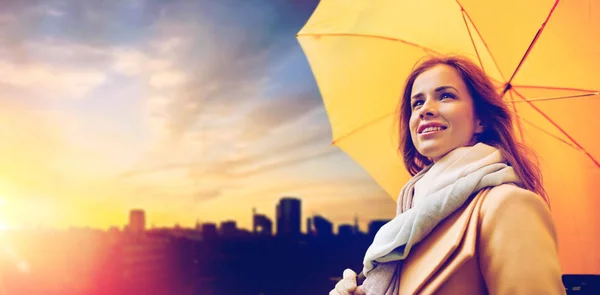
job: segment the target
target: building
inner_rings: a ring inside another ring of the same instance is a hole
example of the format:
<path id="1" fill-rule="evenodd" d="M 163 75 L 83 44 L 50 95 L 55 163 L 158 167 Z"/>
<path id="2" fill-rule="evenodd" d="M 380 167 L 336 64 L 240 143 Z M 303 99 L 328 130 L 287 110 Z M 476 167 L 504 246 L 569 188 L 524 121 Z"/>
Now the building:
<path id="1" fill-rule="evenodd" d="M 134 209 L 130 211 L 129 219 L 129 223 L 127 227 L 130 233 L 143 233 L 145 230 L 145 213 L 143 210 L 139 209 Z"/>
<path id="2" fill-rule="evenodd" d="M 235 237 L 237 234 L 237 228 L 236 221 L 230 221 L 232 220 L 228 221 L 225 221 L 221 222 L 220 229 L 220 236 L 223 237 Z"/>
<path id="3" fill-rule="evenodd" d="M 201 225 L 202 231 L 202 237 L 206 240 L 212 240 L 218 237 L 218 233 L 216 224 L 212 223 L 205 223 Z"/>
<path id="4" fill-rule="evenodd" d="M 338 227 L 338 234 L 339 236 L 343 236 L 345 237 L 354 235 L 355 231 L 355 227 L 353 225 L 347 224 L 343 224 Z"/>
<path id="5" fill-rule="evenodd" d="M 313 229 L 314 235 L 318 236 L 319 237 L 329 237 L 333 236 L 333 226 L 332 222 L 331 222 L 325 218 L 319 215 L 315 215 L 312 221 L 313 225 Z"/>
<path id="6" fill-rule="evenodd" d="M 306 221 L 306 229 L 307 235 L 312 236 L 316 235 L 315 234 L 312 224 L 312 219 L 310 216 Z"/>
<path id="7" fill-rule="evenodd" d="M 255 209 L 253 209 L 253 234 L 263 235 L 268 236 L 272 236 L 273 231 L 272 230 L 272 221 L 266 216 L 261 214 L 257 214 Z"/>
<path id="8" fill-rule="evenodd" d="M 297 198 L 287 197 L 283 197 L 280 201 L 276 208 L 277 236 L 299 236 L 301 232 L 301 200 Z"/>

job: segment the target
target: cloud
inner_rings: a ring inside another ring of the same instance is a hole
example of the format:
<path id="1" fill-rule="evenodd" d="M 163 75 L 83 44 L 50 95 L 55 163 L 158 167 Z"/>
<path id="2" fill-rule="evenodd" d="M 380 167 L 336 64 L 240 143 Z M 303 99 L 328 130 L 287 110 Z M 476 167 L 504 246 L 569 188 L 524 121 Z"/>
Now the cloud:
<path id="1" fill-rule="evenodd" d="M 76 40 L 80 43 L 99 45 L 114 44 L 124 44 L 137 40 L 141 40 L 147 36 L 140 29 L 148 26 L 157 20 L 160 16 L 161 5 L 156 1 L 149 1 L 141 7 L 136 1 L 75 1 L 49 0 L 42 3 L 38 1 L 4 1 L 0 13 L 17 14 L 18 20 L 10 29 L 3 32 L 3 37 L 9 37 L 10 40 L 18 42 L 30 39 L 40 35 L 39 28 L 46 27 L 45 34 L 54 38 Z M 55 31 L 51 28 L 61 28 Z"/>
<path id="2" fill-rule="evenodd" d="M 294 122 L 284 125 L 259 141 L 250 142 L 242 140 L 239 135 L 242 129 L 238 127 L 248 123 L 244 120 L 234 122 L 230 124 L 207 126 L 206 130 L 199 130 L 184 139 L 181 145 L 153 154 L 139 166 L 120 175 L 125 178 L 163 170 L 182 169 L 189 169 L 191 177 L 195 179 L 203 178 L 207 175 L 217 175 L 230 180 L 243 178 L 282 168 L 289 168 L 301 163 L 340 152 L 336 147 L 329 147 L 331 137 L 331 133 L 327 125 L 314 124 L 315 117 L 325 116 L 323 110 L 317 109 L 316 111 L 297 118 Z M 162 99 L 158 97 L 154 99 L 160 106 Z M 158 162 L 149 159 L 162 159 Z"/>
<path id="3" fill-rule="evenodd" d="M 286 9 L 297 8 L 295 4 L 291 6 L 282 3 L 269 1 L 248 1 L 241 3 L 234 1 L 223 2 L 177 2 L 165 7 L 164 16 L 155 25 L 154 47 L 159 52 L 176 53 L 179 58 L 175 61 L 177 69 L 184 71 L 186 75 L 170 75 L 166 73 L 153 77 L 152 85 L 159 87 L 176 87 L 167 96 L 169 103 L 162 115 L 169 131 L 171 140 L 179 140 L 186 132 L 191 132 L 205 121 L 218 117 L 240 116 L 240 110 L 251 108 L 253 103 L 265 99 L 264 92 L 267 85 L 272 82 L 271 69 L 296 45 L 295 32 L 298 27 L 297 19 L 304 18 L 300 16 L 283 14 Z M 266 133 L 270 127 L 276 128 L 275 124 L 284 123 L 287 117 L 291 118 L 302 115 L 304 105 L 313 106 L 312 102 L 303 105 L 296 97 L 289 99 L 289 108 L 299 106 L 295 113 L 291 108 L 285 116 L 268 121 L 262 120 L 261 115 L 275 108 L 287 107 L 286 98 L 272 106 L 264 105 L 250 112 L 256 125 L 248 125 L 244 138 L 258 138 Z M 177 14 L 177 18 L 168 17 Z M 187 82 L 180 86 L 181 81 Z M 298 96 L 307 94 L 292 94 Z"/>
<path id="4" fill-rule="evenodd" d="M 55 99 L 74 99 L 83 97 L 90 91 L 103 83 L 106 79 L 106 74 L 101 71 L 87 68 L 75 68 L 67 66 L 40 64 L 17 64 L 0 61 L 0 83 L 17 88 L 29 96 L 44 97 Z"/>
<path id="5" fill-rule="evenodd" d="M 258 106 L 245 115 L 247 122 L 246 128 L 243 134 L 244 138 L 250 140 L 256 139 L 262 137 L 267 133 L 281 126 L 294 121 L 311 111 L 323 105 L 320 98 L 317 94 L 305 90 L 300 92 L 286 94 L 286 97 L 269 100 Z"/>
<path id="6" fill-rule="evenodd" d="M 113 63 L 112 68 L 118 72 L 130 76 L 135 76 L 143 74 L 147 75 L 159 71 L 168 70 L 171 66 L 171 61 L 166 57 L 154 57 L 140 49 L 136 49 L 127 47 L 122 47 L 114 49 L 110 51 L 113 58 Z"/>
<path id="7" fill-rule="evenodd" d="M 46 16 L 51 17 L 63 17 L 65 14 L 65 12 L 55 7 L 47 5 L 42 4 L 38 6 L 34 6 L 32 10 L 31 8 L 31 13 L 36 13 L 40 15 L 42 17 Z"/>
<path id="8" fill-rule="evenodd" d="M 305 154 L 276 161 L 272 163 L 262 164 L 255 168 L 244 169 L 240 172 L 236 173 L 235 176 L 242 177 L 248 177 L 268 172 L 279 169 L 290 167 L 299 164 L 329 156 L 339 153 L 339 150 L 335 149 L 326 149 L 309 154 Z"/>
<path id="9" fill-rule="evenodd" d="M 194 200 L 195 200 L 199 202 L 203 202 L 216 198 L 220 196 L 222 191 L 221 189 L 213 189 L 211 190 L 202 190 L 194 192 Z"/>
<path id="10" fill-rule="evenodd" d="M 304 154 L 291 157 L 283 157 L 267 163 L 260 163 L 265 161 L 264 156 L 242 158 L 238 160 L 225 160 L 209 162 L 175 163 L 168 164 L 148 169 L 128 171 L 120 174 L 116 177 L 122 179 L 144 177 L 144 176 L 157 173 L 163 173 L 167 171 L 189 171 L 188 176 L 192 179 L 205 179 L 209 177 L 213 179 L 218 179 L 222 181 L 233 182 L 238 180 L 283 168 L 287 168 L 302 163 L 339 153 L 339 150 L 333 148 L 310 153 L 312 154 Z"/>
<path id="11" fill-rule="evenodd" d="M 153 74 L 150 78 L 149 84 L 157 88 L 169 88 L 181 85 L 185 83 L 187 78 L 185 73 L 183 73 L 180 71 L 172 70 L 164 71 Z"/>
<path id="12" fill-rule="evenodd" d="M 153 46 L 162 54 L 171 54 L 175 53 L 183 47 L 186 42 L 184 41 L 182 37 L 168 37 L 170 38 L 157 40 L 153 42 Z"/>
<path id="13" fill-rule="evenodd" d="M 186 84 L 176 91 L 170 99 L 169 108 L 165 109 L 164 115 L 168 122 L 168 127 L 174 138 L 179 138 L 186 132 L 190 131 L 198 120 L 203 120 L 202 116 L 211 116 L 212 114 L 220 116 L 231 116 L 233 112 L 249 101 L 257 99 L 261 89 L 265 83 L 264 74 L 260 73 L 266 62 L 264 53 L 258 52 L 254 55 L 236 56 L 236 52 L 222 52 L 222 53 L 205 57 L 209 62 L 203 62 L 190 74 Z M 171 80 L 173 85 L 186 80 L 181 75 Z M 162 86 L 156 84 L 160 81 L 155 81 L 155 86 Z"/>
<path id="14" fill-rule="evenodd" d="M 235 1 L 216 2 L 154 1 L 84 2 L 68 5 L 62 1 L 26 2 L 11 1 L 0 9 L 0 15 L 18 15 L 17 24 L 5 30 L 15 38 L 4 38 L 10 48 L 6 53 L 14 60 L 29 61 L 38 67 L 41 54 L 47 69 L 37 74 L 44 77 L 53 72 L 69 72 L 64 68 L 55 68 L 66 64 L 84 73 L 68 93 L 53 95 L 71 97 L 84 95 L 103 81 L 85 70 L 94 69 L 107 80 L 112 71 L 129 76 L 135 76 L 147 82 L 149 87 L 158 88 L 159 94 L 169 100 L 164 108 L 153 113 L 153 126 L 171 135 L 162 137 L 176 142 L 207 116 L 234 116 L 251 101 L 260 101 L 265 87 L 270 82 L 269 71 L 289 50 L 290 46 L 297 46 L 294 35 L 300 24 L 310 13 L 311 3 L 305 1 L 290 3 L 255 0 L 241 4 Z M 246 136 L 257 139 L 274 121 L 257 121 L 257 126 L 246 132 Z M 45 27 L 61 30 L 48 30 L 41 34 L 21 29 L 32 27 L 26 20 L 43 19 Z M 47 83 L 57 85 L 73 81 L 73 77 L 65 77 L 61 83 Z M 44 47 L 44 54 L 38 49 Z"/>

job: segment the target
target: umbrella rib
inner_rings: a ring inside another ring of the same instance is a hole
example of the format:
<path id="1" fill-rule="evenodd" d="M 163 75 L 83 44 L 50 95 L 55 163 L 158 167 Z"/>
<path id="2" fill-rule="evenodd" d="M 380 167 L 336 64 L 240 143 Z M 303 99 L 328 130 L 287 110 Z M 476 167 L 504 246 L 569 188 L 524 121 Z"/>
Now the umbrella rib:
<path id="1" fill-rule="evenodd" d="M 523 131 L 522 127 L 520 123 L 521 118 L 518 113 L 518 111 L 514 102 L 514 97 L 513 99 L 512 91 L 510 94 L 512 102 L 513 110 L 515 114 L 517 117 L 517 124 L 519 132 L 521 139 L 522 142 L 525 142 L 524 137 Z"/>
<path id="2" fill-rule="evenodd" d="M 596 93 L 594 94 L 600 93 L 600 90 L 593 90 L 576 88 L 560 87 L 545 86 L 527 85 L 513 85 L 513 87 L 523 88 L 534 89 L 558 90 L 573 91 Z"/>
<path id="3" fill-rule="evenodd" d="M 472 44 L 475 51 L 480 65 L 483 71 L 485 72 L 484 66 L 481 59 L 480 55 L 474 40 L 470 29 L 469 28 L 466 18 L 464 8 L 463 10 L 461 6 L 462 17 L 466 28 L 470 38 Z"/>
<path id="4" fill-rule="evenodd" d="M 456 0 L 457 4 L 460 6 L 461 10 L 463 13 L 463 20 L 465 15 L 469 20 L 473 26 L 473 27 L 479 36 L 486 49 L 490 55 L 491 58 L 494 64 L 503 80 L 506 80 L 496 60 L 489 47 L 487 43 L 481 34 L 475 23 L 472 19 L 469 14 L 464 8 L 459 1 L 460 0 Z M 478 55 L 478 52 L 474 44 L 473 45 Z M 469 35 L 471 36 L 470 33 L 469 31 Z M 468 30 L 468 25 L 467 28 Z"/>
<path id="5" fill-rule="evenodd" d="M 533 127 L 546 134 L 565 144 L 578 151 L 582 151 L 583 150 L 579 148 L 573 144 L 545 130 L 541 127 L 534 124 L 526 119 L 522 117 L 518 116 L 523 122 L 525 122 Z"/>
<path id="6" fill-rule="evenodd" d="M 344 139 L 361 130 L 382 120 L 394 114 L 396 112 L 390 112 L 370 121 L 351 131 L 333 140 L 331 144 L 334 145 L 338 143 Z"/>
<path id="7" fill-rule="evenodd" d="M 600 94 L 600 92 L 596 92 L 598 93 L 592 93 L 575 95 L 563 96 L 554 97 L 550 97 L 538 98 L 521 100 L 517 101 L 513 100 L 509 101 L 512 103 L 520 103 L 524 102 L 541 101 L 558 100 L 572 98 L 595 96 Z M 600 96 L 596 97 L 600 99 Z M 512 100 L 512 95 L 511 98 Z"/>
<path id="8" fill-rule="evenodd" d="M 524 62 L 529 55 L 533 47 L 534 46 L 544 30 L 550 18 L 553 14 L 560 0 L 556 0 L 548 15 L 545 20 L 542 24 L 540 28 L 537 32 L 521 60 L 520 61 L 509 80 L 508 79 L 507 85 L 503 92 L 505 93 L 510 89 L 510 85 L 516 75 Z"/>
<path id="9" fill-rule="evenodd" d="M 577 148 L 585 153 L 594 163 L 599 169 L 600 167 L 600 163 L 584 148 L 572 137 L 563 129 L 546 114 L 529 101 L 515 89 L 512 90 L 520 97 L 530 106 L 541 115 L 550 123 L 555 127 L 571 141 Z"/>
<path id="10" fill-rule="evenodd" d="M 310 36 L 315 37 L 321 37 L 325 36 L 332 37 L 364 37 L 380 39 L 399 42 L 412 46 L 422 49 L 422 50 L 432 52 L 436 54 L 442 54 L 437 51 L 418 44 L 406 41 L 401 39 L 389 37 L 372 35 L 364 34 L 339 33 L 316 34 L 297 34 L 297 37 L 306 37 Z"/>

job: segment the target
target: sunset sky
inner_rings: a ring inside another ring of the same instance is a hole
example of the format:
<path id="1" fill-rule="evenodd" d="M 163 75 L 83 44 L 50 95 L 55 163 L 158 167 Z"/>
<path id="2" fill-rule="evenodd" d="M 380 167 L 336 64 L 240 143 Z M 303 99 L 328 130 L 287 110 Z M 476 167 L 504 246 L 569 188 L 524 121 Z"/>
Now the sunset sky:
<path id="1" fill-rule="evenodd" d="M 219 222 L 234 219 L 242 228 L 250 228 L 252 208 L 273 218 L 276 204 L 283 195 L 302 198 L 303 223 L 308 214 L 322 214 L 337 224 L 352 222 L 357 213 L 363 230 L 370 219 L 394 217 L 395 204 L 358 165 L 336 147 L 330 145 L 331 133 L 326 113 L 307 61 L 295 37 L 316 6 L 317 0 L 291 0 L 149 1 L 138 0 L 102 1 L 16 1 L 4 1 L 0 7 L 0 175 L 0 227 L 41 227 L 59 228 L 86 226 L 101 228 L 126 225 L 129 209 L 140 208 L 146 210 L 148 226 L 191 226 L 196 222 Z"/>

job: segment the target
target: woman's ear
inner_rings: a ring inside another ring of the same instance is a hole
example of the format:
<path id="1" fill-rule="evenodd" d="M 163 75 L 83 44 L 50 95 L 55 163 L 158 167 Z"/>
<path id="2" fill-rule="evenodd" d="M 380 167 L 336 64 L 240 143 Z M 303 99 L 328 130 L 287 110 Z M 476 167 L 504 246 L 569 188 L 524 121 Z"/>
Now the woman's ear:
<path id="1" fill-rule="evenodd" d="M 484 124 L 480 121 L 482 120 L 477 119 L 476 121 L 475 134 L 478 134 L 483 133 L 484 129 Z"/>

